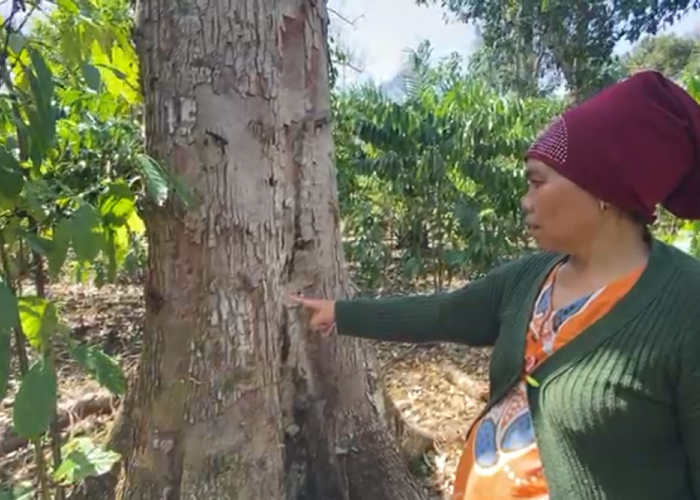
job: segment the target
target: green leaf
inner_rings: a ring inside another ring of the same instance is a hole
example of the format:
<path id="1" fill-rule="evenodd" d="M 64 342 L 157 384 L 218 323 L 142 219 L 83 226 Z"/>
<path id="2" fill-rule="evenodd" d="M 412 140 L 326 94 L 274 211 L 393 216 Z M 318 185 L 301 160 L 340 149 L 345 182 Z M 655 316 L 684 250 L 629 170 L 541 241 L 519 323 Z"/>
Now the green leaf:
<path id="1" fill-rule="evenodd" d="M 169 178 L 172 186 L 180 201 L 187 207 L 191 205 L 193 200 L 191 192 L 186 187 L 182 181 L 180 177 L 170 175 Z"/>
<path id="2" fill-rule="evenodd" d="M 412 256 L 402 264 L 402 271 L 406 277 L 411 278 L 415 278 L 420 272 L 423 266 L 419 258 L 415 256 Z"/>
<path id="3" fill-rule="evenodd" d="M 19 147 L 19 145 L 15 136 L 7 136 L 5 139 L 5 146 L 7 150 L 11 150 L 15 149 Z"/>
<path id="4" fill-rule="evenodd" d="M 455 215 L 462 229 L 466 233 L 471 234 L 479 229 L 480 221 L 480 215 L 468 201 L 464 199 L 459 199 L 455 205 Z"/>
<path id="5" fill-rule="evenodd" d="M 24 377 L 16 396 L 13 408 L 13 423 L 15 431 L 18 435 L 30 440 L 37 439 L 48 429 L 56 411 L 57 389 L 57 383 L 56 374 L 52 366 L 41 359 L 33 364 Z"/>
<path id="6" fill-rule="evenodd" d="M 119 183 L 111 186 L 108 192 L 101 199 L 99 205 L 99 210 L 105 224 L 113 226 L 121 226 L 127 223 L 128 218 L 136 209 L 134 194 L 125 183 Z"/>
<path id="7" fill-rule="evenodd" d="M 31 250 L 43 256 L 47 256 L 51 253 L 53 246 L 52 240 L 45 238 L 29 232 L 25 232 L 21 235 L 26 239 Z"/>
<path id="8" fill-rule="evenodd" d="M 24 186 L 24 178 L 21 166 L 15 157 L 5 149 L 0 146 L 0 194 L 11 200 L 15 200 L 20 194 Z"/>
<path id="9" fill-rule="evenodd" d="M 145 231 L 145 225 L 143 221 L 139 216 L 137 211 L 133 211 L 129 216 L 126 222 L 126 225 L 130 233 L 136 235 L 143 235 Z"/>
<path id="10" fill-rule="evenodd" d="M 8 44 L 10 48 L 15 54 L 19 54 L 23 49 L 26 43 L 25 38 L 21 34 L 16 32 L 12 32 L 8 38 Z"/>
<path id="11" fill-rule="evenodd" d="M 10 333 L 18 324 L 18 320 L 19 316 L 17 299 L 15 295 L 5 283 L 0 282 L 0 331 Z"/>
<path id="12" fill-rule="evenodd" d="M 33 500 L 34 496 L 34 491 L 31 483 L 27 482 L 22 483 L 11 486 L 0 486 L 0 500 Z"/>
<path id="13" fill-rule="evenodd" d="M 71 225 L 69 219 L 61 219 L 53 231 L 51 252 L 47 256 L 49 272 L 53 278 L 58 276 L 66 260 L 71 240 Z"/>
<path id="14" fill-rule="evenodd" d="M 112 468 L 121 458 L 120 454 L 110 450 L 106 450 L 99 447 L 90 439 L 85 437 L 71 439 L 62 449 L 63 461 L 60 466 L 54 473 L 53 479 L 57 482 L 63 484 L 75 484 L 89 477 L 101 475 L 109 472 Z"/>
<path id="15" fill-rule="evenodd" d="M 186 188 L 184 184 L 180 178 L 162 167 L 156 160 L 149 156 L 144 154 L 140 154 L 136 156 L 138 168 L 141 172 L 146 181 L 147 192 L 154 202 L 160 205 L 164 202 L 168 195 L 169 189 L 173 189 L 179 200 L 187 207 L 192 203 L 192 198 L 190 190 Z"/>
<path id="16" fill-rule="evenodd" d="M 73 0 L 57 0 L 56 3 L 59 8 L 64 11 L 72 15 L 81 13 L 75 1 Z"/>
<path id="17" fill-rule="evenodd" d="M 31 131 L 29 147 L 29 153 L 37 173 L 45 156 L 54 144 L 56 129 L 56 113 L 52 103 L 54 90 L 53 76 L 40 52 L 29 46 L 28 48 L 34 72 L 25 72 L 29 81 L 33 101 L 29 96 L 23 97 L 21 101 L 25 108 L 25 112 L 28 117 Z"/>
<path id="18" fill-rule="evenodd" d="M 18 306 L 21 325 L 23 333 L 32 347 L 38 351 L 41 351 L 43 346 L 48 342 L 51 336 L 55 331 L 58 324 L 58 320 L 55 305 L 46 299 L 35 297 L 21 297 L 18 302 Z"/>
<path id="19" fill-rule="evenodd" d="M 0 330 L 0 402 L 4 399 L 7 393 L 9 387 L 10 369 L 10 362 L 11 354 L 10 343 L 11 335 L 9 331 L 4 331 Z"/>
<path id="20" fill-rule="evenodd" d="M 168 180 L 166 175 L 158 163 L 148 155 L 140 154 L 136 156 L 136 165 L 142 176 L 145 184 L 146 191 L 151 200 L 159 206 L 163 204 L 167 198 L 168 194 L 169 186 Z"/>
<path id="21" fill-rule="evenodd" d="M 104 266 L 99 265 L 95 270 L 94 285 L 99 289 L 100 289 L 104 286 L 107 281 L 105 274 Z"/>
<path id="22" fill-rule="evenodd" d="M 104 236 L 102 233 L 102 221 L 92 206 L 84 203 L 76 212 L 71 220 L 71 234 L 73 246 L 77 257 L 80 261 L 87 262 L 93 262 L 104 245 Z"/>
<path id="23" fill-rule="evenodd" d="M 118 265 L 116 255 L 116 247 L 114 237 L 114 230 L 110 227 L 105 229 L 106 235 L 106 252 L 108 261 L 107 264 L 107 280 L 111 283 L 116 280 L 117 270 Z"/>
<path id="24" fill-rule="evenodd" d="M 35 95 L 36 99 L 41 99 L 42 106 L 46 107 L 50 106 L 53 95 L 53 76 L 50 70 L 40 52 L 30 47 L 29 52 L 33 68 L 37 78 L 38 84 L 39 95 Z"/>
<path id="25" fill-rule="evenodd" d="M 116 266 L 122 266 L 130 249 L 130 240 L 129 231 L 126 225 L 113 228 L 112 237 L 112 243 L 114 250 Z"/>
<path id="26" fill-rule="evenodd" d="M 91 64 L 87 63 L 83 63 L 81 66 L 81 70 L 84 78 L 89 88 L 97 92 L 101 91 L 102 82 L 100 72 L 98 68 Z"/>
<path id="27" fill-rule="evenodd" d="M 30 133 L 27 134 L 29 146 L 29 155 L 31 159 L 36 173 L 38 174 L 43 160 L 50 149 L 52 148 L 55 137 L 55 118 L 52 106 L 46 105 L 43 109 L 38 106 L 42 104 L 38 98 L 36 105 L 25 105 L 25 111 L 29 119 Z M 32 76 L 35 81 L 36 79 Z"/>
<path id="28" fill-rule="evenodd" d="M 117 227 L 110 226 L 105 229 L 106 243 L 106 254 L 108 259 L 107 274 L 107 280 L 112 283 L 116 280 L 117 270 L 124 263 L 129 251 L 129 231 L 126 225 L 116 226 Z"/>
<path id="29" fill-rule="evenodd" d="M 111 357 L 106 355 L 99 347 L 82 345 L 72 342 L 69 345 L 69 350 L 72 356 L 97 382 L 115 395 L 121 395 L 125 393 L 127 388 L 127 379 L 122 369 Z"/>

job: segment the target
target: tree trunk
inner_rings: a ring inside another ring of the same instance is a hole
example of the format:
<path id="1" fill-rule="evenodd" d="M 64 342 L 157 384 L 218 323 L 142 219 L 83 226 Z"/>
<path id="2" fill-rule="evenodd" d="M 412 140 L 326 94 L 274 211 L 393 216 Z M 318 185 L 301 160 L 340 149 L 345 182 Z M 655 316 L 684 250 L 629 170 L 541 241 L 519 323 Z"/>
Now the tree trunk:
<path id="1" fill-rule="evenodd" d="M 292 292 L 341 297 L 348 285 L 340 239 L 330 123 L 326 9 L 324 0 L 182 0 L 167 2 L 144 0 L 139 4 L 136 39 L 141 59 L 145 103 L 147 150 L 188 185 L 196 201 L 186 210 L 176 200 L 148 211 L 149 271 L 146 287 L 146 330 L 138 380 L 129 401 L 130 434 L 117 498 L 132 500 L 161 499 L 367 500 L 420 499 L 422 495 L 398 455 L 372 400 L 379 392 L 366 372 L 366 355 L 359 340 L 321 337 L 309 332 L 298 308 L 290 307 L 286 297 Z"/>

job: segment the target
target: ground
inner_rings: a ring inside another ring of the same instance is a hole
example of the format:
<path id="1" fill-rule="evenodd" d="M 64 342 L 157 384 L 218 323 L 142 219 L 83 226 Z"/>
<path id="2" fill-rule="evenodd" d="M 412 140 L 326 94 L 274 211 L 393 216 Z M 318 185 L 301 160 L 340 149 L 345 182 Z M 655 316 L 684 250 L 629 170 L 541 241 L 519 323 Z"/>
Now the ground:
<path id="1" fill-rule="evenodd" d="M 449 345 L 414 346 L 401 344 L 373 344 L 381 367 L 390 406 L 405 425 L 399 435 L 406 451 L 413 456 L 411 468 L 439 492 L 438 498 L 450 499 L 452 480 L 468 427 L 483 406 L 487 392 L 488 351 Z M 130 375 L 138 363 L 143 327 L 143 305 L 140 285 L 105 286 L 99 289 L 91 286 L 71 285 L 56 285 L 51 290 L 53 297 L 59 300 L 63 320 L 71 327 L 74 336 L 89 343 L 101 345 L 105 351 L 116 357 Z M 59 356 L 61 395 L 59 406 L 67 435 L 87 434 L 99 439 L 106 435 L 119 402 L 83 375 L 79 369 L 64 356 Z M 0 405 L 0 484 L 32 478 L 32 451 L 11 435 L 9 408 L 15 387 L 13 383 L 9 395 Z"/>

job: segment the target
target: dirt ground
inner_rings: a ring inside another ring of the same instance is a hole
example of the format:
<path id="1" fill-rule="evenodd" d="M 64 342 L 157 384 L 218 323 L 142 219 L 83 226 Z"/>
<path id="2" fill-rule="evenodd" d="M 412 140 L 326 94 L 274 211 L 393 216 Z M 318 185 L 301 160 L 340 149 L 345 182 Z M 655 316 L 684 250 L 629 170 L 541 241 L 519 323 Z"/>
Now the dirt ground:
<path id="1" fill-rule="evenodd" d="M 463 437 L 474 418 L 483 406 L 487 392 L 488 351 L 449 345 L 417 346 L 385 343 L 373 345 L 380 364 L 390 402 L 410 428 L 419 430 L 421 435 L 430 437 L 434 446 L 411 463 L 411 468 L 440 493 L 441 497 L 449 500 L 454 473 L 464 441 Z M 52 294 L 60 303 L 62 317 L 72 329 L 75 336 L 102 347 L 109 354 L 115 356 L 128 373 L 132 373 L 137 365 L 143 330 L 143 309 L 141 286 L 132 285 L 96 287 L 77 285 L 57 285 L 52 288 Z M 90 380 L 65 356 L 59 356 L 60 394 L 59 413 L 65 416 L 65 434 L 70 435 L 89 435 L 99 439 L 107 433 L 119 403 Z M 9 409 L 15 387 L 11 381 L 10 394 L 0 405 L 0 485 L 32 478 L 33 462 L 31 449 L 17 440 L 11 433 Z"/>

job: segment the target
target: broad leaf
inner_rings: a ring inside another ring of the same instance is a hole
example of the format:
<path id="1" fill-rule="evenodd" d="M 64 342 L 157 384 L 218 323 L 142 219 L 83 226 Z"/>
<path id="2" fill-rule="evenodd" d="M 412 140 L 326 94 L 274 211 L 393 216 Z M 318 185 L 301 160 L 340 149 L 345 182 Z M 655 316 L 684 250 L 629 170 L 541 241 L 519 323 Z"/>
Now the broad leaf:
<path id="1" fill-rule="evenodd" d="M 32 161 L 34 168 L 34 172 L 38 174 L 42 163 L 47 154 L 53 146 L 55 137 L 55 118 L 53 109 L 47 104 L 45 108 L 40 107 L 43 105 L 37 98 L 35 106 L 25 103 L 25 111 L 29 119 L 30 131 L 28 135 L 29 149 L 29 155 Z M 33 87 L 36 87 L 36 93 L 40 92 L 39 85 L 33 74 L 30 78 Z"/>
<path id="2" fill-rule="evenodd" d="M 115 282 L 118 268 L 123 264 L 129 251 L 129 233 L 126 225 L 113 227 L 113 226 L 105 228 L 106 241 L 105 241 L 108 260 L 107 278 L 109 282 Z"/>
<path id="3" fill-rule="evenodd" d="M 0 402 L 4 399 L 7 393 L 9 385 L 10 371 L 11 347 L 10 345 L 11 335 L 9 331 L 0 330 Z"/>
<path id="4" fill-rule="evenodd" d="M 8 199 L 13 200 L 17 198 L 22 191 L 24 184 L 24 178 L 20 164 L 14 156 L 4 148 L 0 147 L 0 193 Z"/>
<path id="5" fill-rule="evenodd" d="M 121 457 L 118 453 L 98 447 L 91 439 L 83 437 L 73 439 L 62 448 L 63 461 L 60 466 L 54 473 L 53 479 L 57 482 L 63 484 L 75 484 L 89 477 L 101 475 L 110 471 L 114 465 Z"/>
<path id="6" fill-rule="evenodd" d="M 61 9 L 72 15 L 79 14 L 80 10 L 78 6 L 74 0 L 57 0 L 56 5 Z"/>
<path id="7" fill-rule="evenodd" d="M 135 211 L 134 194 L 125 183 L 112 184 L 106 195 L 101 198 L 99 205 L 99 211 L 105 223 L 112 226 L 121 226 L 125 224 L 131 214 Z"/>
<path id="8" fill-rule="evenodd" d="M 46 299 L 35 297 L 21 297 L 18 302 L 18 305 L 22 331 L 32 347 L 38 351 L 41 351 L 43 346 L 49 341 L 50 337 L 55 331 L 58 323 L 56 311 L 54 304 Z"/>
<path id="9" fill-rule="evenodd" d="M 15 54 L 19 54 L 23 49 L 26 43 L 25 38 L 21 34 L 16 32 L 11 32 L 8 38 L 8 44 L 11 49 Z"/>
<path id="10" fill-rule="evenodd" d="M 64 218 L 59 221 L 58 225 L 54 228 L 52 238 L 52 246 L 51 251 L 47 256 L 49 271 L 52 277 L 57 277 L 61 270 L 67 257 L 71 239 L 71 233 L 72 229 L 70 221 Z"/>
<path id="11" fill-rule="evenodd" d="M 81 70 L 84 78 L 89 88 L 99 93 L 102 85 L 101 77 L 99 69 L 93 65 L 88 63 L 83 63 L 81 66 Z"/>
<path id="12" fill-rule="evenodd" d="M 53 146 L 56 132 L 56 112 L 53 105 L 54 89 L 53 75 L 40 52 L 33 48 L 28 48 L 34 72 L 25 72 L 28 79 L 33 99 L 23 95 L 22 100 L 29 122 L 31 131 L 29 149 L 29 153 L 37 173 L 45 157 Z"/>
<path id="13" fill-rule="evenodd" d="M 17 298 L 5 283 L 0 282 L 0 331 L 10 333 L 18 324 L 18 311 Z"/>
<path id="14" fill-rule="evenodd" d="M 47 111 L 51 103 L 53 96 L 53 89 L 54 87 L 53 76 L 43 57 L 39 51 L 33 49 L 29 49 L 30 56 L 33 68 L 37 78 L 38 88 L 39 95 L 35 95 L 35 98 L 39 99 L 43 108 L 42 111 Z"/>
<path id="15" fill-rule="evenodd" d="M 145 225 L 143 221 L 139 216 L 137 211 L 133 211 L 129 216 L 127 220 L 126 224 L 130 233 L 137 235 L 142 235 L 145 231 Z"/>
<path id="16" fill-rule="evenodd" d="M 110 357 L 97 347 L 81 345 L 71 342 L 69 348 L 72 356 L 97 382 L 115 395 L 120 395 L 125 393 L 127 388 L 127 379 L 121 367 Z"/>
<path id="17" fill-rule="evenodd" d="M 31 483 L 25 482 L 11 486 L 0 486 L 0 500 L 33 500 L 35 495 Z"/>
<path id="18" fill-rule="evenodd" d="M 71 220 L 71 232 L 73 247 L 78 259 L 83 262 L 92 262 L 97 256 L 104 245 L 104 237 L 101 226 L 102 222 L 92 206 L 84 203 L 76 212 Z"/>
<path id="19" fill-rule="evenodd" d="M 7 136 L 5 139 L 5 148 L 10 151 L 19 147 L 16 137 L 12 136 Z"/>
<path id="20" fill-rule="evenodd" d="M 42 237 L 32 233 L 24 232 L 23 236 L 26 240 L 31 250 L 45 257 L 49 255 L 52 251 L 53 247 L 53 241 L 49 239 Z"/>
<path id="21" fill-rule="evenodd" d="M 56 374 L 52 366 L 41 359 L 33 364 L 22 380 L 21 384 L 15 398 L 13 409 L 13 423 L 15 431 L 18 435 L 30 440 L 37 439 L 48 429 L 55 414 L 57 395 L 57 383 Z"/>
<path id="22" fill-rule="evenodd" d="M 137 166 L 143 178 L 147 194 L 152 201 L 158 205 L 162 205 L 166 200 L 168 195 L 169 185 L 167 177 L 160 166 L 151 157 L 141 154 L 136 156 Z"/>

